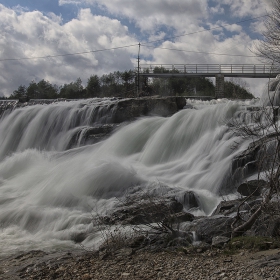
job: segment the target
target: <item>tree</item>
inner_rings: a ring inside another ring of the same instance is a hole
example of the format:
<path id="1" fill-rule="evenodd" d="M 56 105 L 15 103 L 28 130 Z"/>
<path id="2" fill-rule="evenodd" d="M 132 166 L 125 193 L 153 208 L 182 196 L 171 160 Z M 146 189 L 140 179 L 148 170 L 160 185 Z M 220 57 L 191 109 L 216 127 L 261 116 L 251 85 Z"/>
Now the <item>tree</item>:
<path id="1" fill-rule="evenodd" d="M 18 99 L 23 98 L 26 94 L 26 86 L 22 85 L 20 85 L 17 90 L 16 89 L 10 97 L 10 99 Z"/>
<path id="2" fill-rule="evenodd" d="M 280 63 L 280 0 L 272 0 L 272 10 L 267 17 L 265 23 L 266 30 L 263 32 L 264 40 L 260 42 L 260 43 L 257 47 L 257 54 L 261 57 L 262 57 L 271 62 L 274 62 L 278 64 Z"/>
<path id="3" fill-rule="evenodd" d="M 86 91 L 87 97 L 99 97 L 101 92 L 101 87 L 99 77 L 97 75 L 93 75 L 88 79 L 87 88 L 86 86 Z"/>
<path id="4" fill-rule="evenodd" d="M 58 87 L 55 85 L 53 85 L 49 82 L 43 79 L 37 83 L 33 81 L 30 83 L 27 89 L 27 93 L 28 98 L 35 99 L 56 99 L 58 96 Z"/>
<path id="5" fill-rule="evenodd" d="M 134 89 L 135 85 L 134 87 L 135 73 L 131 70 L 127 71 L 125 71 L 121 74 L 122 82 L 123 80 L 124 91 L 123 93 L 125 97 L 129 95 Z"/>
<path id="6" fill-rule="evenodd" d="M 258 187 L 261 185 L 260 182 L 262 180 L 266 181 L 266 189 L 263 193 L 261 203 L 255 207 L 253 211 L 247 212 L 242 214 L 240 210 L 241 206 L 247 203 L 251 196 L 246 197 L 240 204 L 234 221 L 232 224 L 232 237 L 240 236 L 252 227 L 261 216 L 263 214 L 267 211 L 269 219 L 273 218 L 275 212 L 278 220 L 280 219 L 279 215 L 280 205 L 280 150 L 280 124 L 278 118 L 278 108 L 276 108 L 272 105 L 271 107 L 261 107 L 254 111 L 247 112 L 247 117 L 240 119 L 232 119 L 228 124 L 235 133 L 245 139 L 250 139 L 252 142 L 244 152 L 242 157 L 243 163 L 246 163 L 246 158 L 248 158 L 250 164 L 255 168 L 257 175 Z"/>
<path id="7" fill-rule="evenodd" d="M 62 88 L 60 90 L 60 97 L 69 99 L 73 99 L 84 98 L 86 93 L 86 89 L 83 88 L 82 82 L 80 78 L 79 78 L 74 82 L 69 83 L 71 84 L 64 84 Z"/>
<path id="8" fill-rule="evenodd" d="M 225 97 L 226 98 L 243 99 L 251 99 L 255 97 L 249 92 L 244 87 L 237 84 L 232 81 L 225 81 L 224 87 Z"/>

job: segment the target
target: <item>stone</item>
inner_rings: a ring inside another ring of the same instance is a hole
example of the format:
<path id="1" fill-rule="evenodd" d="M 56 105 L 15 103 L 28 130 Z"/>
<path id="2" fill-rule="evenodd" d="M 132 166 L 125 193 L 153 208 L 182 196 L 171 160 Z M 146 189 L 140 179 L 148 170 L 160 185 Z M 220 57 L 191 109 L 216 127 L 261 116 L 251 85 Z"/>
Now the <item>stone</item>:
<path id="1" fill-rule="evenodd" d="M 207 243 L 212 244 L 212 238 L 216 236 L 221 236 L 230 237 L 231 233 L 231 225 L 233 221 L 233 217 L 231 217 L 212 216 L 214 217 L 207 217 L 196 220 L 195 221 L 193 229 L 196 233 L 199 239 L 199 240 L 204 241 Z"/>
<path id="2" fill-rule="evenodd" d="M 134 254 L 134 250 L 131 248 L 124 248 L 117 250 L 115 253 L 115 255 L 119 257 L 122 256 L 120 257 L 130 256 Z"/>
<path id="3" fill-rule="evenodd" d="M 166 117 L 171 115 L 177 112 L 182 109 L 186 105 L 186 101 L 184 97 L 176 97 L 150 97 L 138 98 L 119 100 L 114 109 L 114 114 L 112 117 L 112 123 L 121 123 L 127 121 L 131 121 L 135 119 L 144 115 L 156 115 Z"/>
<path id="4" fill-rule="evenodd" d="M 172 212 L 177 213 L 182 211 L 183 210 L 183 206 L 182 203 L 179 202 L 175 199 L 174 199 L 169 203 L 169 207 Z"/>
<path id="5" fill-rule="evenodd" d="M 215 247 L 223 247 L 224 245 L 225 244 L 229 242 L 230 238 L 223 236 L 216 236 L 212 238 L 212 246 Z"/>
<path id="6" fill-rule="evenodd" d="M 184 206 L 186 210 L 193 208 L 198 208 L 199 206 L 199 199 L 197 195 L 197 193 L 196 195 L 193 191 L 189 191 L 184 194 Z"/>
<path id="7" fill-rule="evenodd" d="M 166 222 L 173 224 L 185 222 L 189 221 L 193 221 L 194 219 L 194 215 L 190 213 L 182 212 L 181 212 L 170 216 L 167 220 L 166 218 Z"/>
<path id="8" fill-rule="evenodd" d="M 265 187 L 267 183 L 263 180 L 252 180 L 241 184 L 237 189 L 237 192 L 244 196 L 251 196 L 249 195 L 256 196 L 260 196 L 264 187 Z"/>

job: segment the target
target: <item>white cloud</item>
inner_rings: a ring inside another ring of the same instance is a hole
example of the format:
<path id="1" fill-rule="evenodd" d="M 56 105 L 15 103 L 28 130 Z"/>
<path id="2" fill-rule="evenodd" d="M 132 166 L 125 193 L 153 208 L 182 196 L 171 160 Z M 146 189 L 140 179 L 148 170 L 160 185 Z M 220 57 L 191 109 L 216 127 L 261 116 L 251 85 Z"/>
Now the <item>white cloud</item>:
<path id="1" fill-rule="evenodd" d="M 221 5 L 227 5 L 231 8 L 230 9 L 233 14 L 233 16 L 241 17 L 250 16 L 260 16 L 266 13 L 267 6 L 267 2 L 263 0 L 215 0 Z"/>
<path id="2" fill-rule="evenodd" d="M 215 14 L 223 14 L 225 10 L 224 9 L 221 5 L 222 4 L 218 4 L 218 5 L 214 7 L 210 7 L 210 13 Z"/>
<path id="3" fill-rule="evenodd" d="M 140 1 L 128 0 L 83 0 L 79 1 L 67 0 L 60 0 L 60 5 L 71 4 L 93 4 L 92 9 L 98 5 L 104 9 L 106 16 L 93 15 L 90 9 L 80 9 L 78 17 L 64 24 L 61 17 L 54 14 L 45 15 L 37 10 L 29 12 L 18 8 L 16 12 L 0 4 L 0 59 L 20 57 L 32 57 L 72 53 L 111 48 L 139 43 L 130 32 L 129 28 L 134 25 L 138 26 L 143 32 L 148 41 L 162 40 L 166 36 L 178 35 L 171 41 L 164 41 L 158 46 L 165 49 L 144 47 L 144 40 L 142 40 L 141 55 L 141 62 L 165 64 L 188 63 L 259 63 L 256 58 L 248 57 L 228 56 L 209 54 L 204 53 L 253 55 L 249 50 L 253 48 L 254 42 L 240 24 L 228 25 L 214 31 L 207 31 L 205 26 L 214 27 L 218 24 L 225 24 L 226 19 L 222 13 L 227 5 L 231 12 L 238 17 L 236 21 L 240 21 L 239 17 L 257 16 L 263 14 L 265 5 L 260 0 L 213 0 L 219 3 L 212 8 L 208 6 L 209 0 L 190 0 L 186 1 L 178 0 L 144 0 Z M 95 74 L 100 75 L 117 70 L 132 69 L 135 65 L 138 52 L 138 45 L 131 48 L 73 56 L 17 61 L 1 61 L 0 66 L 2 76 L 0 80 L 2 93 L 8 95 L 21 84 L 28 84 L 33 78 L 37 81 L 44 78 L 59 85 L 73 81 L 80 76 L 85 83 L 90 75 Z M 214 24 L 211 21 L 213 14 L 222 16 L 220 20 Z M 259 23 L 255 23 L 250 25 L 254 31 L 258 33 Z M 122 19 L 132 24 L 128 27 L 122 24 Z M 255 88 L 256 81 L 251 81 L 250 85 Z M 185 50 L 188 52 L 168 50 L 173 49 Z M 194 33 L 185 37 L 180 35 Z"/>
<path id="4" fill-rule="evenodd" d="M 93 5 L 98 5 L 112 15 L 124 17 L 132 21 L 143 31 L 153 31 L 164 25 L 178 29 L 185 28 L 188 24 L 196 22 L 207 17 L 208 11 L 207 0 L 190 0 L 186 1 L 178 0 L 143 0 L 139 1 L 131 0 L 81 0 L 81 2 Z M 71 3 L 74 0 L 60 0 L 61 4 Z"/>
<path id="5" fill-rule="evenodd" d="M 0 39 L 0 59 L 34 57 L 49 56 L 61 54 L 76 53 L 117 47 L 127 45 L 136 44 L 134 38 L 129 35 L 127 27 L 122 25 L 118 20 L 113 20 L 107 17 L 92 15 L 89 9 L 81 9 L 78 18 L 72 20 L 65 24 L 62 24 L 60 18 L 52 14 L 47 16 L 38 11 L 26 12 L 23 11 L 19 13 L 0 4 L 0 26 L 1 30 Z M 11 61 L 1 61 L 0 66 L 2 78 L 1 85 L 0 94 L 9 95 L 21 84 L 27 85 L 33 80 L 38 81 L 44 78 L 59 85 L 76 80 L 80 76 L 85 83 L 90 75 L 95 74 L 101 75 L 112 71 L 129 69 L 133 67 L 130 57 L 131 53 L 137 53 L 137 45 L 134 48 L 130 48 L 112 51 L 100 52 L 74 56 L 67 56 L 52 58 Z"/>

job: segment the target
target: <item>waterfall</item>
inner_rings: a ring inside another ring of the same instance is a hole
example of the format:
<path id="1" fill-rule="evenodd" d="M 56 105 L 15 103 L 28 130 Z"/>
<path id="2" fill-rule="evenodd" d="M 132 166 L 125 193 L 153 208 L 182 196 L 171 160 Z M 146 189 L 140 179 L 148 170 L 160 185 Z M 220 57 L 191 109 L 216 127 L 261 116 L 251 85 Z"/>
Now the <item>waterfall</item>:
<path id="1" fill-rule="evenodd" d="M 78 234 L 91 231 L 91 235 L 84 240 L 84 244 L 93 244 L 99 237 L 98 232 L 91 223 L 93 211 L 103 214 L 114 208 L 119 199 L 129 191 L 146 190 L 157 190 L 160 184 L 166 186 L 166 191 L 182 197 L 186 191 L 194 191 L 198 196 L 201 203 L 201 213 L 210 214 L 221 199 L 225 178 L 230 175 L 232 159 L 247 147 L 248 143 L 233 134 L 226 123 L 229 118 L 237 117 L 244 103 L 228 101 L 222 101 L 215 104 L 208 102 L 194 104 L 197 109 L 185 109 L 168 118 L 160 117 L 143 117 L 121 127 L 108 138 L 92 145 L 84 145 L 82 138 L 86 131 L 97 124 L 110 123 L 114 104 L 118 101 L 103 99 L 83 101 L 61 102 L 48 105 L 36 105 L 17 109 L 3 116 L 0 120 L 0 244 L 2 253 L 31 249 L 50 249 L 74 246 L 73 240 Z M 69 142 L 76 135 L 80 131 L 76 145 L 69 149 Z M 237 149 L 231 149 L 236 142 L 240 142 Z M 228 193 L 235 192 L 232 188 Z"/>
<path id="2" fill-rule="evenodd" d="M 280 104 L 280 76 L 278 75 L 275 79 L 271 79 L 268 84 L 265 88 L 261 97 L 261 103 L 265 106 L 279 106 Z"/>

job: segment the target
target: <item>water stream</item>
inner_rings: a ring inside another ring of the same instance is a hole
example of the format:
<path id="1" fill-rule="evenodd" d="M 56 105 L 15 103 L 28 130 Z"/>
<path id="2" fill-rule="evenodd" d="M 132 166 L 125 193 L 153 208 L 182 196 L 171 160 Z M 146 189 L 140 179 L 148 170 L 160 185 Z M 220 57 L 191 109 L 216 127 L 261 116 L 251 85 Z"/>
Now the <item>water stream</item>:
<path id="1" fill-rule="evenodd" d="M 73 236 L 83 232 L 93 232 L 82 243 L 86 246 L 91 246 L 97 243 L 99 234 L 92 224 L 92 212 L 103 214 L 114 208 L 119 199 L 129 191 L 149 190 L 162 193 L 162 185 L 165 191 L 179 197 L 189 190 L 195 191 L 201 202 L 199 214 L 210 214 L 221 199 L 221 193 L 234 194 L 235 189 L 226 187 L 224 183 L 231 174 L 231 164 L 234 157 L 247 147 L 248 143 L 234 135 L 226 124 L 227 120 L 233 117 L 238 117 L 238 112 L 250 103 L 223 100 L 212 102 L 190 101 L 197 109 L 185 109 L 170 117 L 143 117 L 118 129 L 107 139 L 95 144 L 82 146 L 83 141 L 78 141 L 76 147 L 69 149 L 69 142 L 78 130 L 90 128 L 98 123 L 110 123 L 110 117 L 116 100 L 104 99 L 94 99 L 81 101 L 63 102 L 47 105 L 35 105 L 14 110 L 8 114 L 4 114 L 0 120 L 0 237 L 1 255 L 23 250 L 38 249 L 48 250 L 75 247 Z M 232 149 L 236 142 L 240 142 L 238 148 Z"/>

